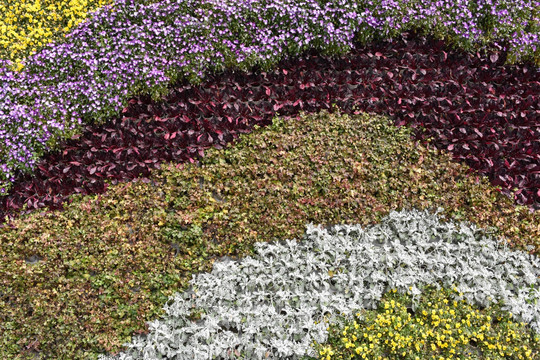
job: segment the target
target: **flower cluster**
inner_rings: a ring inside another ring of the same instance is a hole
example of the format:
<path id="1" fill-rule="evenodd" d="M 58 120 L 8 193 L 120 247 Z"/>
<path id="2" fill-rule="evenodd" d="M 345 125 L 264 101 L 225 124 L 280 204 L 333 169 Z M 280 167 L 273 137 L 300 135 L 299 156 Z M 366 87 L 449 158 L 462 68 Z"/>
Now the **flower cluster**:
<path id="1" fill-rule="evenodd" d="M 484 13 L 492 8 L 487 5 L 477 11 L 466 1 L 429 1 L 418 4 L 414 1 L 363 1 L 335 0 L 322 2 L 293 0 L 265 1 L 165 0 L 158 3 L 130 0 L 121 0 L 98 9 L 89 20 L 79 24 L 60 42 L 48 45 L 22 62 L 23 72 L 12 71 L 14 64 L 11 60 L 0 60 L 0 77 L 3 83 L 0 93 L 0 195 L 8 192 L 16 170 L 27 171 L 33 168 L 37 159 L 48 149 L 79 131 L 81 122 L 101 121 L 116 114 L 126 105 L 129 96 L 145 92 L 157 99 L 166 92 L 168 84 L 182 77 L 194 83 L 201 81 L 207 71 L 232 67 L 244 69 L 259 65 L 265 69 L 286 55 L 296 55 L 304 49 L 314 48 L 328 54 L 340 54 L 351 48 L 355 39 L 368 40 L 381 35 L 389 35 L 412 28 L 421 28 L 427 31 L 436 30 L 446 37 L 457 36 L 458 44 L 470 34 L 477 40 L 482 29 L 481 20 L 486 24 L 492 15 Z M 520 18 L 511 17 L 508 30 L 518 22 L 523 30 L 511 37 L 519 46 L 520 53 L 513 60 L 538 56 L 535 32 L 538 24 L 535 18 L 537 3 L 531 0 L 521 0 Z M 507 36 L 507 29 L 496 34 Z"/>
<path id="2" fill-rule="evenodd" d="M 458 358 L 515 359 L 531 359 L 538 355 L 538 349 L 540 345 L 540 336 L 525 327 L 523 323 L 512 321 L 512 314 L 501 311 L 500 306 L 496 305 L 482 309 L 472 306 L 465 301 L 457 301 L 453 298 L 458 294 L 457 289 L 450 291 L 443 288 L 438 290 L 431 288 L 424 292 L 418 305 L 410 296 L 397 293 L 396 289 L 386 295 L 376 311 L 368 311 L 362 310 L 356 313 L 354 320 L 350 321 L 343 327 L 333 325 L 329 326 L 330 336 L 325 344 L 314 344 L 321 358 L 326 360 L 359 358 L 364 359 L 454 359 Z"/>
<path id="3" fill-rule="evenodd" d="M 87 16 L 91 16 L 91 12 L 102 6 L 109 4 L 112 0 L 76 0 L 68 2 L 61 2 L 50 0 L 37 1 L 19 0 L 7 0 L 0 3 L 0 58 L 12 60 L 15 68 L 18 72 L 24 67 L 22 60 L 34 53 L 52 40 L 61 38 L 73 28 L 86 19 Z"/>
<path id="4" fill-rule="evenodd" d="M 527 54 L 540 53 L 540 40 L 538 36 L 540 32 L 540 1 L 534 1 L 530 2 L 521 0 L 517 1 L 513 0 L 483 0 L 477 2 L 476 7 L 474 11 L 481 15 L 478 18 L 478 22 L 486 35 L 486 41 L 495 40 L 494 43 L 499 45 L 502 49 L 510 49 L 509 56 L 509 61 L 513 62 L 520 58 L 527 56 Z M 498 39 L 505 39 L 499 43 Z"/>

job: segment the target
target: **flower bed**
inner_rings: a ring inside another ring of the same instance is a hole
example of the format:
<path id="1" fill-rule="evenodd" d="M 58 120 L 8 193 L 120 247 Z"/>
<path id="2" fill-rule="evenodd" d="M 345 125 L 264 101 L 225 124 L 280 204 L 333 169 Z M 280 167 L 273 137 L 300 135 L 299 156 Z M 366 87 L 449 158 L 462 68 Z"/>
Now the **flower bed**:
<path id="1" fill-rule="evenodd" d="M 504 303 L 503 310 L 509 310 L 536 331 L 540 330 L 540 306 L 539 302 L 540 264 L 538 258 L 525 253 L 508 251 L 473 226 L 440 222 L 439 218 L 426 212 L 403 211 L 391 213 L 378 224 L 367 229 L 352 225 L 343 225 L 325 229 L 309 225 L 301 242 L 287 240 L 279 243 L 255 243 L 256 255 L 238 262 L 224 261 L 215 262 L 211 273 L 195 275 L 190 284 L 190 291 L 177 294 L 167 302 L 165 318 L 150 323 L 150 332 L 128 344 L 128 350 L 116 357 L 99 357 L 104 360 L 162 359 L 233 359 L 238 358 L 261 359 L 295 359 L 317 355 L 312 345 L 326 341 L 328 337 L 327 322 L 335 322 L 340 315 L 350 318 L 360 309 L 376 309 L 384 293 L 393 288 L 401 294 L 410 293 L 415 297 L 411 310 L 418 311 L 418 297 L 426 285 L 454 288 L 457 292 L 446 301 L 459 301 L 456 317 L 465 317 L 462 312 L 467 309 L 461 302 L 488 307 L 500 301 Z M 520 346 L 520 351 L 508 351 L 509 355 L 538 353 L 540 337 L 523 335 L 522 341 L 504 343 L 508 347 Z M 440 341 L 433 343 L 429 350 L 423 346 L 412 353 L 414 345 L 400 346 L 407 356 L 450 355 Z M 461 339 L 465 346 L 474 338 L 485 359 L 492 353 L 488 341 L 481 341 L 463 326 L 467 340 Z M 354 348 L 358 349 L 346 358 L 374 357 L 380 347 Z M 347 338 L 356 332 L 349 327 L 342 331 L 343 346 L 347 349 L 357 341 Z M 432 317 L 439 323 L 418 325 L 419 329 L 438 329 L 443 309 Z M 358 337 L 363 333 L 380 337 L 382 330 L 370 332 L 368 327 L 356 324 Z M 473 310 L 472 323 L 482 319 L 479 314 Z M 335 355 L 327 346 L 321 355 Z M 408 358 L 394 351 L 392 358 Z M 509 329 L 499 328 L 503 334 Z"/>
<path id="2" fill-rule="evenodd" d="M 62 2 L 46 0 L 42 2 L 19 0 L 5 0 L 0 6 L 0 58 L 11 60 L 16 71 L 20 71 L 24 67 L 22 61 L 52 41 L 62 39 L 70 30 L 88 17 L 92 16 L 93 11 L 112 2 L 108 0 L 99 0 Z"/>
<path id="3" fill-rule="evenodd" d="M 59 145 L 57 151 L 49 153 L 38 163 L 36 172 L 17 177 L 10 195 L 0 198 L 0 215 L 14 215 L 26 204 L 26 212 L 47 206 L 56 210 L 73 193 L 83 194 L 104 192 L 108 184 L 147 176 L 162 163 L 169 161 L 184 162 L 200 158 L 209 147 L 221 148 L 240 134 L 250 131 L 254 125 L 266 126 L 274 115 L 295 116 L 301 111 L 312 112 L 338 105 L 342 111 L 351 114 L 360 111 L 383 113 L 393 116 L 397 125 L 408 125 L 415 128 L 415 137 L 425 141 L 431 138 L 433 145 L 451 152 L 455 159 L 488 176 L 492 183 L 501 187 L 503 193 L 534 209 L 540 206 L 539 153 L 536 149 L 540 136 L 535 118 L 540 110 L 538 69 L 531 66 L 504 66 L 501 59 L 494 62 L 450 49 L 441 41 L 404 34 L 399 41 L 383 42 L 360 47 L 345 56 L 333 58 L 310 52 L 302 57 L 279 62 L 279 68 L 272 71 L 240 73 L 231 71 L 212 75 L 199 87 L 184 83 L 175 85 L 163 101 L 152 101 L 149 96 L 140 96 L 132 99 L 122 115 L 100 126 L 86 126 L 83 135 Z"/>
<path id="4" fill-rule="evenodd" d="M 307 223 L 331 225 L 343 223 L 367 225 L 377 223 L 393 209 L 442 209 L 449 219 L 469 221 L 493 231 L 492 235 L 524 250 L 538 249 L 540 213 L 530 213 L 527 208 L 517 206 L 491 186 L 486 179 L 468 175 L 468 167 L 452 161 L 449 155 L 411 140 L 411 129 L 393 126 L 391 120 L 371 114 L 349 116 L 337 112 L 303 115 L 293 119 L 276 119 L 273 125 L 241 136 L 238 142 L 223 149 L 209 149 L 205 157 L 193 164 L 165 164 L 153 171 L 147 182 L 140 181 L 111 185 L 105 194 L 78 196 L 62 211 L 36 212 L 17 218 L 0 231 L 0 271 L 3 281 L 0 285 L 0 321 L 5 329 L 0 358 L 34 357 L 82 359 L 117 350 L 135 334 L 147 331 L 146 323 L 163 314 L 162 308 L 169 296 L 187 287 L 192 275 L 211 270 L 212 262 L 223 256 L 239 257 L 253 255 L 254 242 L 301 238 Z"/>
<path id="5" fill-rule="evenodd" d="M 364 234 L 367 225 L 402 241 L 400 219 L 414 220 L 409 232 L 417 241 L 419 223 L 434 225 L 421 234 L 434 233 L 436 244 L 407 244 L 413 257 L 423 255 L 420 246 L 436 245 L 424 265 L 433 271 L 404 279 L 401 276 L 408 263 L 396 268 L 389 255 L 407 253 L 396 241 L 377 251 L 388 270 L 366 298 L 364 290 L 343 295 L 362 301 L 362 306 L 373 309 L 390 288 L 385 280 L 409 282 L 395 285 L 403 296 L 412 283 L 413 296 L 436 301 L 438 294 L 424 292 L 422 285 L 458 281 L 469 305 L 459 307 L 494 305 L 483 310 L 488 317 L 508 319 L 507 309 L 526 324 L 506 321 L 492 324 L 497 333 L 484 332 L 487 344 L 479 344 L 477 335 L 468 333 L 464 350 L 481 356 L 499 345 L 491 337 L 518 334 L 524 357 L 537 355 L 539 214 L 517 205 L 465 165 L 452 162 L 446 150 L 491 177 L 508 195 L 529 206 L 538 200 L 535 117 L 540 106 L 536 90 L 538 71 L 538 2 L 116 1 L 113 7 L 103 7 L 65 36 L 27 56 L 20 72 L 12 70 L 13 62 L 1 60 L 0 137 L 4 194 L 10 185 L 16 190 L 3 204 L 4 209 L 19 209 L 26 202 L 31 211 L 17 215 L 0 228 L 0 358 L 95 359 L 98 355 L 126 350 L 120 357 L 185 351 L 189 359 L 203 350 L 190 345 L 198 336 L 172 342 L 154 329 L 182 337 L 184 325 L 197 330 L 205 314 L 191 313 L 178 325 L 177 318 L 156 322 L 147 336 L 137 337 L 149 330 L 145 324 L 197 297 L 167 304 L 169 297 L 187 289 L 191 277 L 212 279 L 211 267 L 226 255 L 240 262 L 240 257 L 254 256 L 262 242 L 303 236 L 306 223 L 328 225 L 329 244 L 336 245 L 344 238 L 331 229 L 353 229 Z M 244 343 L 233 315 L 225 332 L 213 326 L 205 349 L 218 352 L 221 358 L 243 356 L 247 353 L 285 358 L 304 354 L 347 357 L 350 347 L 380 346 L 369 338 L 363 344 L 325 336 L 348 330 L 339 325 L 350 320 L 360 302 L 330 309 L 336 321 L 326 331 L 321 324 L 303 317 L 309 335 L 293 330 L 297 317 L 254 339 L 255 349 Z M 467 220 L 456 234 L 456 225 L 440 223 L 427 213 L 396 209 L 439 209 L 451 221 Z M 471 223 L 486 229 L 502 243 L 521 249 L 521 252 L 496 249 Z M 356 279 L 338 270 L 319 274 L 334 287 L 336 281 Z M 438 273 L 431 257 L 443 249 L 450 250 L 436 258 L 455 273 Z M 510 275 L 506 283 L 490 283 L 491 277 L 504 268 Z M 420 355 L 445 352 L 435 339 Z M 470 251 L 472 264 L 454 261 L 457 253 Z M 453 240 L 449 245 L 436 237 L 443 228 Z M 45 205 L 57 207 L 66 199 L 65 210 L 39 211 Z M 333 113 L 302 114 L 302 110 L 317 112 L 322 106 Z M 216 299 L 206 294 L 203 310 Z M 131 350 L 120 346 L 136 336 Z M 392 127 L 391 123 L 413 125 L 414 129 Z M 375 111 L 395 117 L 390 119 L 363 111 Z M 307 309 L 290 305 L 291 315 Z M 299 250 L 304 245 L 289 241 L 287 246 Z M 349 320 L 337 317 L 341 309 L 349 314 Z M 381 357 L 393 349 L 377 347 Z M 360 224 L 351 227 L 330 226 L 335 224 Z M 399 36 L 409 29 L 413 38 Z M 491 290 L 500 304 L 491 303 Z M 325 353 L 309 340 L 318 340 Z M 517 61 L 530 61 L 523 65 L 508 65 Z M 224 340 L 216 349 L 212 340 Z M 499 153 L 490 153 L 484 149 L 494 147 Z M 308 313 L 320 318 L 320 310 Z"/>
<path id="6" fill-rule="evenodd" d="M 97 10 L 89 20 L 82 23 L 63 40 L 45 47 L 26 60 L 22 73 L 10 71 L 10 61 L 0 62 L 0 77 L 4 84 L 1 91 L 0 137 L 2 141 L 0 171 L 2 186 L 0 192 L 6 194 L 18 170 L 27 171 L 34 168 L 37 160 L 49 148 L 79 131 L 83 123 L 101 122 L 124 108 L 130 96 L 145 92 L 156 98 L 165 93 L 168 84 L 182 77 L 198 83 L 208 70 L 221 70 L 232 67 L 247 70 L 256 64 L 268 69 L 285 55 L 295 55 L 306 49 L 315 48 L 327 54 L 343 54 L 351 48 L 355 37 L 364 42 L 377 38 L 376 33 L 387 37 L 394 36 L 409 28 L 419 28 L 450 40 L 462 48 L 484 47 L 494 41 L 502 43 L 504 50 L 509 50 L 509 60 L 537 59 L 537 1 L 521 1 L 520 11 L 508 11 L 509 2 L 501 0 L 491 7 L 484 3 L 462 1 L 365 3 L 337 0 L 320 4 L 316 1 L 298 1 L 238 3 L 234 1 L 177 2 L 169 1 L 148 4 L 144 1 L 121 0 L 114 3 L 114 7 L 106 6 Z M 494 20 L 502 17 L 505 21 L 494 27 Z"/>

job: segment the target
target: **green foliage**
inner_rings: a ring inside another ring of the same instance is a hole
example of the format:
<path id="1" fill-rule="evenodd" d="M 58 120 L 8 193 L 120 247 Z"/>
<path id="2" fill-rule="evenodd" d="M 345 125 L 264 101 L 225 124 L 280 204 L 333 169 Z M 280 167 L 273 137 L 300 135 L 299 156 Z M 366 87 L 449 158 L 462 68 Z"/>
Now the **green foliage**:
<path id="1" fill-rule="evenodd" d="M 10 227 L 3 228 L 0 241 L 0 270 L 3 275 L 0 287 L 0 323 L 8 328 L 2 333 L 2 340 L 7 346 L 0 346 L 0 358 L 32 358 L 34 351 L 47 358 L 56 359 L 64 358 L 75 359 L 95 358 L 98 351 L 112 350 L 129 340 L 134 332 L 145 330 L 145 322 L 161 313 L 161 305 L 179 285 L 187 283 L 181 259 L 174 261 L 174 254 L 160 235 L 159 224 L 164 218 L 164 194 L 153 187 L 139 182 L 114 186 L 106 196 L 79 197 L 62 212 L 36 213 L 13 222 Z M 34 263 L 27 262 L 33 255 L 42 260 Z"/>
<path id="2" fill-rule="evenodd" d="M 186 288 L 193 273 L 210 270 L 213 260 L 226 255 L 234 256 L 251 255 L 253 242 L 300 238 L 309 222 L 322 224 L 355 223 L 365 225 L 376 222 L 392 210 L 412 208 L 445 208 L 445 216 L 473 222 L 480 226 L 493 228 L 497 235 L 506 236 L 513 246 L 538 248 L 540 236 L 540 214 L 530 213 L 499 193 L 484 179 L 469 175 L 465 166 L 453 162 L 449 156 L 410 141 L 411 131 L 406 128 L 395 128 L 386 117 L 365 114 L 352 116 L 323 113 L 289 119 L 277 119 L 267 129 L 259 128 L 223 150 L 211 149 L 199 164 L 166 164 L 153 174 L 151 183 L 135 182 L 110 186 L 107 194 L 77 197 L 62 211 L 36 212 L 18 219 L 0 229 L 0 323 L 2 328 L 0 358 L 32 359 L 36 352 L 48 359 L 95 359 L 98 353 L 115 351 L 135 333 L 145 331 L 147 322 L 159 316 L 167 297 Z"/>
<path id="3" fill-rule="evenodd" d="M 501 310 L 501 303 L 482 309 L 469 305 L 464 299 L 460 301 L 457 292 L 441 289 L 428 288 L 422 295 L 420 300 L 412 298 L 409 294 L 400 294 L 395 290 L 385 295 L 376 311 L 361 310 L 350 320 L 345 322 L 344 326 L 329 325 L 330 334 L 326 344 L 315 344 L 317 351 L 322 359 L 330 360 L 358 358 L 368 359 L 536 359 L 540 345 L 540 335 L 536 334 L 524 324 L 512 322 L 512 314 Z"/>

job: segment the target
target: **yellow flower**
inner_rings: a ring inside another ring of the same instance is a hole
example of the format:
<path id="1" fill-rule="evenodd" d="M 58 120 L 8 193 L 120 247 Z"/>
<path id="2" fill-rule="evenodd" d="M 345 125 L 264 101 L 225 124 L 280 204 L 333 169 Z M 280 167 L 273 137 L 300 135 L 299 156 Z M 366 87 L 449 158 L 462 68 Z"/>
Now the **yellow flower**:
<path id="1" fill-rule="evenodd" d="M 0 25 L 0 45 L 0 58 L 11 60 L 18 58 L 26 58 L 45 44 L 62 37 L 74 27 L 86 18 L 87 13 L 113 2 L 112 0 L 75 0 L 69 1 L 44 0 L 40 3 L 35 2 L 18 1 L 8 7 L 1 8 Z M 20 69 L 20 62 L 13 64 L 14 69 Z M 48 30 L 51 29 L 55 29 L 54 33 Z"/>

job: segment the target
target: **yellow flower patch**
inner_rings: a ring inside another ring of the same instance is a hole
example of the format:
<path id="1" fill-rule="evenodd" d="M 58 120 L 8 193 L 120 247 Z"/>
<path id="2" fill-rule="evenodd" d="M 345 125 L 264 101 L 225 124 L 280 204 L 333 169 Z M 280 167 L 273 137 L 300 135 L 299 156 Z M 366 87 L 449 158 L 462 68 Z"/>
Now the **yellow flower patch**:
<path id="1" fill-rule="evenodd" d="M 352 320 L 345 323 L 345 327 L 341 329 L 334 325 L 330 326 L 329 337 L 326 344 L 314 344 L 321 358 L 338 360 L 345 359 L 462 359 L 532 359 L 539 355 L 540 336 L 522 323 L 513 322 L 511 314 L 502 311 L 499 304 L 480 310 L 464 301 L 453 301 L 452 292 L 443 289 L 438 291 L 429 288 L 422 297 L 414 311 L 412 305 L 412 299 L 408 296 L 391 292 L 385 295 L 377 311 L 363 311 L 356 314 Z"/>
<path id="2" fill-rule="evenodd" d="M 113 2 L 110 0 L 73 0 L 69 1 L 41 0 L 3 0 L 0 4 L 0 58 L 10 60 L 14 62 L 13 68 L 19 71 L 24 67 L 23 60 L 48 43 L 56 39 L 63 38 L 74 27 L 86 19 L 88 13 Z"/>

